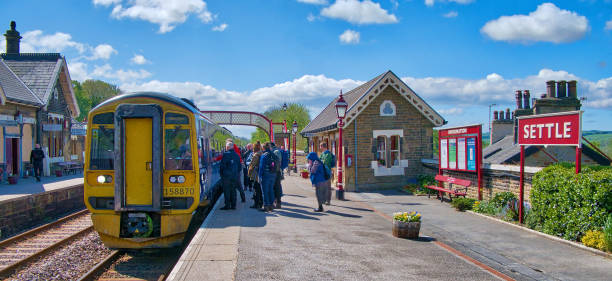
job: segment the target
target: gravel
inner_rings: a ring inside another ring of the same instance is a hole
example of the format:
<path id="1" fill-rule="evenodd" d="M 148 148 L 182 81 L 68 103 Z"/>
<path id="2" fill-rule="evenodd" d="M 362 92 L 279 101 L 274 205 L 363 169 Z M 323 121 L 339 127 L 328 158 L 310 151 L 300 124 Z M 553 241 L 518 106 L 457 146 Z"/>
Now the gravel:
<path id="1" fill-rule="evenodd" d="M 53 253 L 31 263 L 26 267 L 16 272 L 5 280 L 76 280 L 112 252 L 104 246 L 96 232 L 92 232 L 61 248 Z"/>

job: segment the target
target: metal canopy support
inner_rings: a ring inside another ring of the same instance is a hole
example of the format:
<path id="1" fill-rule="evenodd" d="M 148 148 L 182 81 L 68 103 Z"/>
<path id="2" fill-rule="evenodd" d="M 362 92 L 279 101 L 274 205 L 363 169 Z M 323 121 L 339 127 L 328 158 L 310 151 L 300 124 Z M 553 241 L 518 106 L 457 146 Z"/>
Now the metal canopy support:
<path id="1" fill-rule="evenodd" d="M 261 114 L 253 112 L 239 111 L 201 111 L 202 114 L 216 123 L 220 125 L 239 125 L 254 126 L 259 128 L 263 130 L 270 136 L 270 140 L 273 141 L 274 139 L 273 122 L 265 116 Z"/>

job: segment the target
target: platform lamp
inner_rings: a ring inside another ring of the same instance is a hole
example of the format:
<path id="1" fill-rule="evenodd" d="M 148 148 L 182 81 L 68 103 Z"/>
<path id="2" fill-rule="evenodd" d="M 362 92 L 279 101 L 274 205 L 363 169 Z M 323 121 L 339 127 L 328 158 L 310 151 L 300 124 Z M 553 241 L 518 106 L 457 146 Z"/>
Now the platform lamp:
<path id="1" fill-rule="evenodd" d="M 297 173 L 297 169 L 296 152 L 297 133 L 298 129 L 298 125 L 297 121 L 293 121 L 292 127 L 293 139 L 293 160 L 292 158 L 294 172 Z"/>
<path id="2" fill-rule="evenodd" d="M 338 164 L 337 175 L 338 173 L 337 184 L 336 199 L 340 200 L 344 200 L 343 176 L 342 175 L 343 169 L 343 137 L 342 128 L 344 124 L 343 120 L 345 116 L 348 105 L 344 99 L 342 93 L 341 89 L 339 97 L 335 105 L 337 116 L 339 120 L 338 124 L 339 134 L 338 159 Z"/>

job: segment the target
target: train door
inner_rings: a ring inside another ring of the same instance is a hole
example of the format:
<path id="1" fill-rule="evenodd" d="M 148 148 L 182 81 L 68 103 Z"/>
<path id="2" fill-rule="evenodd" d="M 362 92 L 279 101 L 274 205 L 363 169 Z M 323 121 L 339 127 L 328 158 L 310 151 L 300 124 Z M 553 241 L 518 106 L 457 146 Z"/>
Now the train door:
<path id="1" fill-rule="evenodd" d="M 117 107 L 115 122 L 115 163 L 121 163 L 115 166 L 115 210 L 128 211 L 159 211 L 161 206 L 162 176 L 162 109 L 158 105 L 122 104 Z"/>

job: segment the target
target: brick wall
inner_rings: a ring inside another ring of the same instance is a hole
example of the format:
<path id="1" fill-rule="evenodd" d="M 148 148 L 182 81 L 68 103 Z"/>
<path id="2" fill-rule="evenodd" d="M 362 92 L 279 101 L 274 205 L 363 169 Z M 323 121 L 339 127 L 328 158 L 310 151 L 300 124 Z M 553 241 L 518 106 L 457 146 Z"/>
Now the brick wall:
<path id="1" fill-rule="evenodd" d="M 7 200 L 0 202 L 0 240 L 39 224 L 46 219 L 54 218 L 66 213 L 85 208 L 83 200 L 84 196 L 83 189 L 83 184 L 74 186 L 12 199 Z"/>

